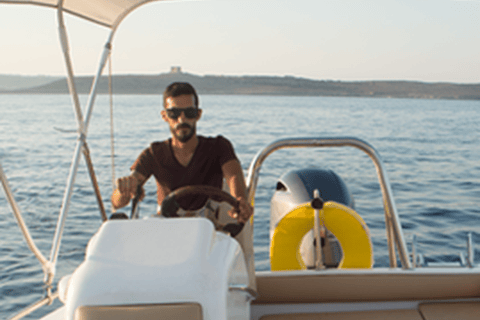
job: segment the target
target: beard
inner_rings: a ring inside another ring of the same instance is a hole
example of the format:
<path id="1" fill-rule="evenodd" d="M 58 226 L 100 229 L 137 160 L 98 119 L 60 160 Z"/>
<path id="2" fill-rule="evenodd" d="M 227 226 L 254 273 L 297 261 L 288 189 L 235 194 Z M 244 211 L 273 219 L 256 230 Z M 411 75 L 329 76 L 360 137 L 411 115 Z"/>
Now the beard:
<path id="1" fill-rule="evenodd" d="M 177 124 L 174 128 L 170 128 L 171 133 L 181 142 L 184 143 L 188 141 L 193 137 L 196 132 L 196 126 L 195 124 L 191 125 L 186 123 L 179 123 L 181 124 Z"/>

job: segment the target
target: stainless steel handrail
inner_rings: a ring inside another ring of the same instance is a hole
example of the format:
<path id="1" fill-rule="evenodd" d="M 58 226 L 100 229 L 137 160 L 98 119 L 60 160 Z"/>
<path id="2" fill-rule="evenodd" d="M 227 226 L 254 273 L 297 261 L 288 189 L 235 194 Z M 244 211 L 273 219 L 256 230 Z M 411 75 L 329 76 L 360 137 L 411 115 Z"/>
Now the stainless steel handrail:
<path id="1" fill-rule="evenodd" d="M 308 138 L 286 139 L 278 140 L 272 143 L 259 152 L 252 161 L 249 168 L 247 179 L 247 194 L 249 203 L 254 203 L 254 199 L 258 182 L 261 167 L 266 158 L 274 152 L 281 149 L 292 148 L 319 147 L 353 147 L 361 150 L 367 154 L 374 163 L 382 192 L 386 224 L 386 229 L 390 261 L 390 267 L 396 267 L 395 246 L 396 245 L 401 263 L 403 269 L 412 269 L 411 263 L 408 257 L 408 253 L 399 218 L 395 205 L 390 186 L 383 164 L 379 155 L 375 148 L 365 141 L 355 138 L 350 137 L 330 138 Z"/>

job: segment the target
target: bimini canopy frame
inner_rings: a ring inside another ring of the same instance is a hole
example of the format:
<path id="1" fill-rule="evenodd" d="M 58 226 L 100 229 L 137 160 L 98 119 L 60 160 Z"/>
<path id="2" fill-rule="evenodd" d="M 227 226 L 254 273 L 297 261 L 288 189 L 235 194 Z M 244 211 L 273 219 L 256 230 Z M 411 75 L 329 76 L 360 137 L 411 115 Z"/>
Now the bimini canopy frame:
<path id="1" fill-rule="evenodd" d="M 51 250 L 50 259 L 46 259 L 34 243 L 24 222 L 7 181 L 5 174 L 0 165 L 0 179 L 15 216 L 28 245 L 42 265 L 45 275 L 45 282 L 47 290 L 47 297 L 24 310 L 12 319 L 19 319 L 56 298 L 58 294 L 50 292 L 55 274 L 57 260 L 67 214 L 71 200 L 76 175 L 82 152 L 84 155 L 102 215 L 103 220 L 107 220 L 89 153 L 86 141 L 88 125 L 92 114 L 100 78 L 110 56 L 113 37 L 119 25 L 127 15 L 142 5 L 159 0 L 0 0 L 0 4 L 28 4 L 49 7 L 57 10 L 59 36 L 66 66 L 68 86 L 77 120 L 78 132 L 77 142 L 72 161 Z M 70 53 L 67 32 L 64 22 L 64 12 L 73 15 L 111 30 L 103 50 L 97 71 L 93 80 L 86 107 L 85 117 L 82 113 L 79 99 L 74 80 L 73 66 Z"/>

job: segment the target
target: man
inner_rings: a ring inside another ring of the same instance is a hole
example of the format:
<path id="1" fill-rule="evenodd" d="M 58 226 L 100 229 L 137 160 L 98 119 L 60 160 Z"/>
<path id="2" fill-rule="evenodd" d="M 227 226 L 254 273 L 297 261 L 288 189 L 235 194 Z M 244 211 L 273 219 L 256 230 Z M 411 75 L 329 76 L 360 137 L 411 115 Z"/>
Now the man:
<path id="1" fill-rule="evenodd" d="M 172 137 L 166 141 L 152 143 L 150 147 L 144 150 L 132 167 L 132 173 L 128 176 L 117 179 L 117 188 L 112 195 L 111 201 L 115 208 L 126 206 L 135 195 L 138 186 L 142 186 L 151 175 L 155 176 L 157 184 L 157 200 L 160 205 L 164 198 L 172 191 L 184 186 L 193 185 L 207 185 L 222 188 L 223 178 L 227 182 L 231 195 L 239 200 L 240 206 L 239 212 L 230 211 L 229 214 L 239 222 L 246 223 L 253 213 L 253 209 L 246 199 L 246 188 L 242 169 L 231 144 L 228 140 L 221 136 L 213 138 L 196 135 L 196 123 L 201 118 L 202 110 L 198 108 L 199 102 L 195 90 L 189 83 L 177 83 L 170 84 L 166 89 L 163 96 L 164 108 L 161 112 L 162 119 L 169 124 Z M 198 210 L 205 205 L 206 198 L 197 197 L 193 199 L 186 199 L 179 203 L 181 207 L 188 211 Z"/>

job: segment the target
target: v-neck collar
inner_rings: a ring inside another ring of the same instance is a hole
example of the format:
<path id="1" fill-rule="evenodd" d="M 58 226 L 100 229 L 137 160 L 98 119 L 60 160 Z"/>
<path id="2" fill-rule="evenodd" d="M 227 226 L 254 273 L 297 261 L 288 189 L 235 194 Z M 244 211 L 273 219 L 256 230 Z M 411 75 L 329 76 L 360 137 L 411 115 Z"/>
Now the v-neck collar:
<path id="1" fill-rule="evenodd" d="M 168 143 L 172 157 L 174 161 L 180 168 L 185 169 L 189 167 L 192 163 L 194 159 L 195 158 L 200 145 L 202 142 L 202 140 L 200 136 L 197 136 L 198 142 L 196 147 L 190 160 L 186 166 L 180 163 L 175 154 L 172 144 L 172 138 L 169 138 Z"/>

